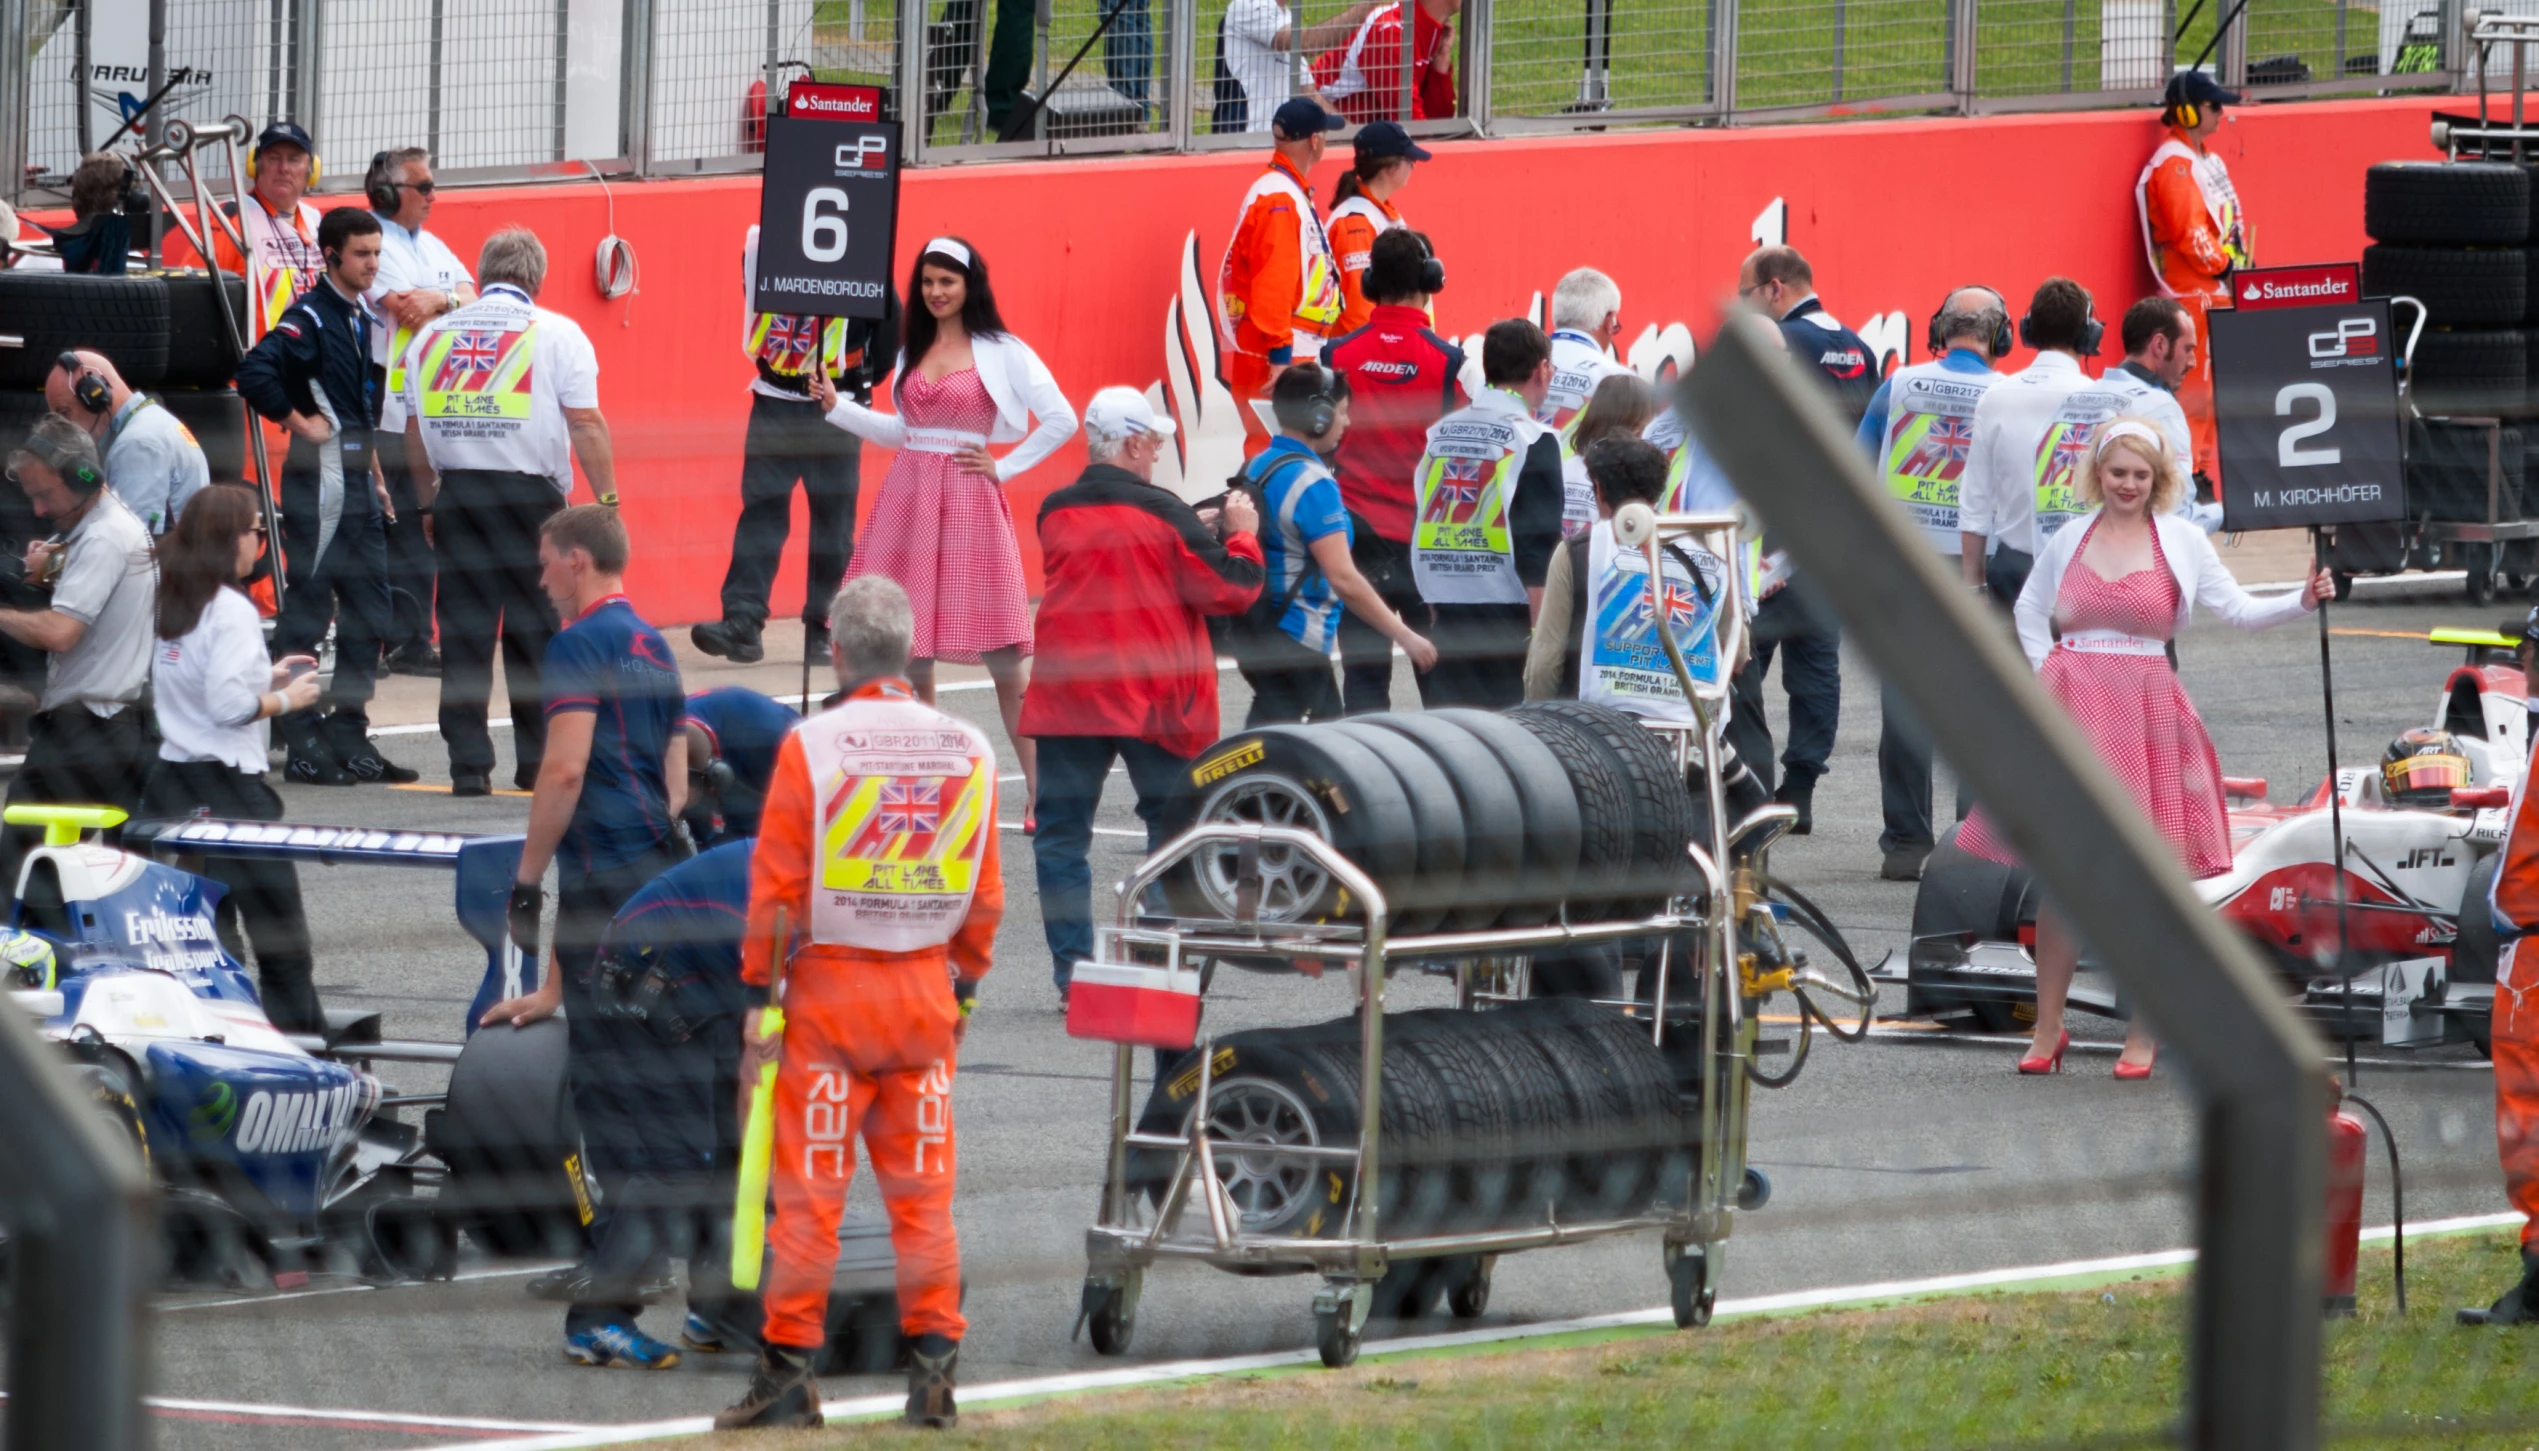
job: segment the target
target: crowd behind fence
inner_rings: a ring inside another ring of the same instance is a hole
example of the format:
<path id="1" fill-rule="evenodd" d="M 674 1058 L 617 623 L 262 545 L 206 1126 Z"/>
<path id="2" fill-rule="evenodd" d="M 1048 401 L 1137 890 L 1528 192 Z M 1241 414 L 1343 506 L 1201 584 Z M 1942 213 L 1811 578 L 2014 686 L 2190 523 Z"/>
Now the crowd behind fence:
<path id="1" fill-rule="evenodd" d="M 924 98 L 907 143 L 912 163 L 1238 145 L 1224 105 L 1230 25 L 1259 0 L 0 0 L 0 188 L 20 203 L 58 201 L 80 154 L 104 144 L 134 100 L 165 87 L 159 117 L 302 120 L 333 164 L 320 189 L 352 188 L 372 151 L 425 144 L 451 181 L 492 180 L 560 167 L 649 175 L 754 168 L 763 95 L 799 77 L 878 87 L 895 117 L 906 95 Z M 2255 0 L 2214 46 L 2221 5 L 2131 0 L 1427 0 L 1445 14 L 1456 97 L 1447 115 L 1412 104 L 1410 85 L 1379 85 L 1360 106 L 1435 136 L 1799 119 L 1814 116 L 2071 108 L 2148 101 L 2174 69 L 2206 55 L 2223 81 L 2261 99 L 2458 88 L 2475 65 L 2461 37 L 2462 0 Z M 1346 44 L 1290 55 L 1289 90 L 1328 86 Z M 1299 31 L 1347 15 L 1348 0 L 1300 0 L 1293 18 Z M 157 7 L 165 29 L 142 80 L 135 21 Z M 2539 0 L 2507 0 L 2489 10 L 2539 13 Z"/>

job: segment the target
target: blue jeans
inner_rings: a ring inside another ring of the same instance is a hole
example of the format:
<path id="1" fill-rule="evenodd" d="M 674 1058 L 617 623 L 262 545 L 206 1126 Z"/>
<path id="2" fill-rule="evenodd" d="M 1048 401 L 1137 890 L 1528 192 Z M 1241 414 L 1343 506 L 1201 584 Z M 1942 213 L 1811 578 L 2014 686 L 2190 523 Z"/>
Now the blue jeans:
<path id="1" fill-rule="evenodd" d="M 1151 0 L 1100 0 L 1100 13 L 1107 13 L 1116 6 L 1118 13 L 1103 37 L 1105 74 L 1110 86 L 1124 96 L 1143 104 L 1148 100 L 1153 63 Z"/>
<path id="2" fill-rule="evenodd" d="M 1065 991 L 1075 963 L 1092 957 L 1091 875 L 1088 857 L 1095 813 L 1114 760 L 1124 763 L 1136 793 L 1138 818 L 1146 825 L 1148 852 L 1161 843 L 1161 811 L 1188 759 L 1133 737 L 1093 736 L 1038 736 L 1037 829 L 1032 841 L 1046 940 L 1052 957 L 1054 982 Z"/>

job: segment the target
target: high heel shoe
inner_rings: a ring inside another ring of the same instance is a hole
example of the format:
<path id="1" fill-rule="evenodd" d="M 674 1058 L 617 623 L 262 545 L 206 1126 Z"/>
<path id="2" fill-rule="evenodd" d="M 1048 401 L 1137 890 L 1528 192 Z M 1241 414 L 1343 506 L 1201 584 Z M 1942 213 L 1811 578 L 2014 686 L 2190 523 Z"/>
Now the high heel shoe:
<path id="1" fill-rule="evenodd" d="M 2120 1060 L 2113 1067 L 2113 1077 L 2119 1080 L 2134 1081 L 2148 1080 L 2152 1075 L 2153 1063 L 2147 1062 L 2137 1065 L 2127 1063 Z"/>
<path id="2" fill-rule="evenodd" d="M 2056 1048 L 2050 1056 L 2023 1057 L 2017 1064 L 2017 1072 L 2023 1075 L 2042 1075 L 2060 1072 L 2065 1052 L 2071 1040 L 2067 1029 L 2060 1032 Z"/>

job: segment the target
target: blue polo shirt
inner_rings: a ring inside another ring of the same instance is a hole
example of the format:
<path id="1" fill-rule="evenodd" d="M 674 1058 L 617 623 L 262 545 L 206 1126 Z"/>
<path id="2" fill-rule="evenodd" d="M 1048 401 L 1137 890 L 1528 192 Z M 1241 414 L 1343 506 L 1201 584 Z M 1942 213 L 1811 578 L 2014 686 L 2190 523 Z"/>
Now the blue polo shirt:
<path id="1" fill-rule="evenodd" d="M 765 794 L 772 777 L 776 754 L 785 736 L 802 720 L 797 711 L 759 692 L 735 686 L 716 688 L 687 697 L 686 718 L 703 728 L 713 743 L 714 754 L 726 762 L 737 778 L 737 788 L 723 792 L 721 797 L 722 833 L 725 837 L 755 837 Z M 692 770 L 703 763 L 690 762 Z"/>
<path id="2" fill-rule="evenodd" d="M 744 839 L 711 849 L 662 873 L 632 896 L 613 918 L 605 941 L 608 948 L 646 951 L 660 955 L 682 1015 L 696 1021 L 737 1013 L 748 1004 L 740 976 L 740 960 L 749 899 L 753 841 Z"/>
<path id="3" fill-rule="evenodd" d="M 542 680 L 548 719 L 570 712 L 591 712 L 596 718 L 582 790 L 560 844 L 559 861 L 564 871 L 585 873 L 628 865 L 659 846 L 671 831 L 664 769 L 670 741 L 684 723 L 684 697 L 674 655 L 661 635 L 638 617 L 623 595 L 601 600 L 553 637 L 544 657 Z"/>
<path id="4" fill-rule="evenodd" d="M 1348 544 L 1353 532 L 1338 482 L 1319 456 L 1301 441 L 1278 434 L 1244 471 L 1262 494 L 1262 518 L 1258 536 L 1264 555 L 1264 597 L 1272 602 L 1284 598 L 1291 601 L 1277 623 L 1279 630 L 1317 654 L 1330 650 L 1342 606 L 1327 575 L 1318 571 L 1305 580 L 1313 543 L 1336 534 Z"/>

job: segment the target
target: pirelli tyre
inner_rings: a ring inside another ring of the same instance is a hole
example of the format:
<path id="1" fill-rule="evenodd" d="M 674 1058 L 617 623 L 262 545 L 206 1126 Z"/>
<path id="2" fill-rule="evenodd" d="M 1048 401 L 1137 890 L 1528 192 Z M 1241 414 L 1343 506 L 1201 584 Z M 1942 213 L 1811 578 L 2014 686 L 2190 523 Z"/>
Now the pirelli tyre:
<path id="1" fill-rule="evenodd" d="M 490 1253 L 506 1257 L 578 1256 L 594 1205 L 566 1079 L 567 1037 L 563 1020 L 549 1019 L 521 1028 L 499 1026 L 477 1030 L 451 1069 L 445 1106 L 425 1116 L 425 1144 L 448 1168 L 440 1204 L 452 1224 Z"/>
<path id="2" fill-rule="evenodd" d="M 231 307 L 225 320 L 212 274 L 201 271 L 167 273 L 163 279 L 168 298 L 168 344 L 166 365 L 159 384 L 169 388 L 226 389 L 232 385 L 240 353 L 232 343 L 231 322 L 243 331 L 248 323 L 246 282 L 242 276 L 223 276 Z"/>
<path id="3" fill-rule="evenodd" d="M 2428 415 L 2490 415 L 2517 412 L 2524 404 L 2530 337 L 2520 329 L 2456 329 L 2429 327 L 2417 341 L 2409 365 L 2409 394 L 2419 411 Z"/>
<path id="4" fill-rule="evenodd" d="M 1465 827 L 1461 904 L 1448 914 L 1446 925 L 1457 930 L 1480 930 L 1494 925 L 1525 881 L 1525 806 L 1500 759 L 1463 725 L 1418 713 L 1368 715 L 1350 723 L 1401 736 L 1429 756 L 1444 773 L 1456 795 Z"/>
<path id="5" fill-rule="evenodd" d="M 2529 257 L 2520 246 L 2477 248 L 2380 245 L 2366 246 L 2362 255 L 2362 288 L 2366 296 L 2413 296 L 2424 304 L 2429 324 L 2452 327 L 2518 327 L 2528 309 Z"/>
<path id="6" fill-rule="evenodd" d="M 1437 1084 L 1438 1100 L 1445 1109 L 1444 1139 L 1420 1150 L 1413 1164 L 1423 1177 L 1442 1174 L 1448 1182 L 1447 1201 L 1432 1229 L 1437 1232 L 1478 1231 L 1498 1227 L 1515 1183 L 1516 1109 L 1493 1055 L 1479 1047 L 1456 1020 L 1470 1016 L 1454 1009 L 1431 1009 L 1388 1016 L 1384 1054 L 1388 1070 L 1395 1060 L 1425 1068 Z"/>
<path id="7" fill-rule="evenodd" d="M 1203 753 L 1185 769 L 1163 813 L 1167 838 L 1201 822 L 1243 822 L 1292 827 L 1320 837 L 1373 878 L 1389 899 L 1410 891 L 1419 838 L 1413 810 L 1391 768 L 1367 745 L 1337 732 L 1297 726 L 1273 726 L 1232 736 Z M 1273 924 L 1328 922 L 1358 918 L 1363 910 L 1337 879 L 1300 851 L 1267 845 L 1260 851 L 1258 919 Z M 1182 916 L 1223 919 L 1237 916 L 1240 851 L 1231 845 L 1200 850 L 1166 877 L 1166 889 L 1174 910 Z"/>
<path id="8" fill-rule="evenodd" d="M 1592 734 L 1554 715 L 1510 713 L 1506 720 L 1530 734 L 1555 757 L 1569 783 L 1580 821 L 1579 848 L 1566 909 L 1572 921 L 1607 916 L 1617 900 L 1609 894 L 1630 875 L 1633 850 L 1633 811 L 1627 777 L 1610 752 Z"/>
<path id="9" fill-rule="evenodd" d="M 1575 999 L 1547 999 L 1509 1006 L 1499 1012 L 1531 1042 L 1561 1080 L 1574 1108 L 1576 1126 L 1566 1168 L 1562 1220 L 1574 1224 L 1629 1217 L 1643 1212 L 1666 1186 L 1668 1171 L 1691 1141 L 1669 1058 L 1652 1042 L 1646 1024 Z M 1697 1026 L 1679 1025 L 1671 1030 L 1687 1045 L 1696 1041 Z"/>
<path id="10" fill-rule="evenodd" d="M 1510 1110 L 1509 1179 L 1497 1218 L 1497 1227 L 1531 1227 L 1555 1221 L 1562 1201 L 1568 1196 L 1569 1159 L 1577 1118 L 1569 1088 L 1527 1031 L 1524 1018 L 1504 1011 L 1451 1013 L 1452 1026 L 1493 1064 L 1495 1081 Z"/>
<path id="11" fill-rule="evenodd" d="M 0 348 L 0 387 L 40 387 L 61 352 L 78 347 L 96 350 L 109 358 L 127 384 L 143 390 L 160 384 L 166 369 L 169 345 L 168 294 L 162 279 L 154 276 L 94 276 L 53 272 L 0 271 L 0 316 L 7 331 L 24 339 L 20 346 Z"/>
<path id="12" fill-rule="evenodd" d="M 1398 936 L 1431 931 L 1446 923 L 1451 913 L 1469 899 L 1465 879 L 1468 828 L 1456 785 L 1432 755 L 1402 735 L 1359 721 L 1340 721 L 1311 727 L 1314 731 L 1345 736 L 1370 750 L 1393 774 L 1411 810 L 1415 832 L 1415 870 L 1399 896 L 1387 890 L 1391 917 L 1387 931 Z"/>
<path id="13" fill-rule="evenodd" d="M 1632 716 L 1609 707 L 1574 701 L 1543 701 L 1519 707 L 1509 714 L 1523 725 L 1543 716 L 1560 720 L 1596 742 L 1607 754 L 1629 800 L 1630 846 L 1626 867 L 1615 883 L 1621 892 L 1607 910 L 1617 916 L 1645 916 L 1663 910 L 1667 898 L 1691 888 L 1693 873 L 1685 847 L 1696 835 L 1694 804 L 1670 749 Z"/>
<path id="14" fill-rule="evenodd" d="M 2499 162 L 2392 161 L 2373 165 L 2366 171 L 2364 231 L 2376 242 L 2401 245 L 2518 246 L 2531 234 L 2530 179 L 2521 166 Z"/>
<path id="15" fill-rule="evenodd" d="M 1504 770 L 1521 811 L 1522 862 L 1519 883 L 1509 894 L 1496 924 L 1508 927 L 1534 926 L 1552 920 L 1581 871 L 1583 824 L 1580 797 L 1561 758 L 1539 736 L 1503 716 L 1472 708 L 1454 708 L 1389 718 L 1459 727 L 1488 750 Z"/>

